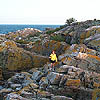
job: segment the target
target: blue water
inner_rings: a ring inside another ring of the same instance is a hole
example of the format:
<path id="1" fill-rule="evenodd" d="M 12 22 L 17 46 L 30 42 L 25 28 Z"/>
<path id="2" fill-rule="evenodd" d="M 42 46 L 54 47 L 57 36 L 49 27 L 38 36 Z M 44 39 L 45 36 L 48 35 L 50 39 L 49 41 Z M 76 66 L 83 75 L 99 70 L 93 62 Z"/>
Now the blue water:
<path id="1" fill-rule="evenodd" d="M 0 34 L 7 34 L 9 32 L 14 32 L 18 30 L 21 30 L 25 28 L 33 28 L 38 29 L 42 31 L 46 29 L 45 28 L 49 27 L 52 28 L 56 28 L 60 26 L 61 25 L 2 25 L 1 23 L 0 28 Z"/>

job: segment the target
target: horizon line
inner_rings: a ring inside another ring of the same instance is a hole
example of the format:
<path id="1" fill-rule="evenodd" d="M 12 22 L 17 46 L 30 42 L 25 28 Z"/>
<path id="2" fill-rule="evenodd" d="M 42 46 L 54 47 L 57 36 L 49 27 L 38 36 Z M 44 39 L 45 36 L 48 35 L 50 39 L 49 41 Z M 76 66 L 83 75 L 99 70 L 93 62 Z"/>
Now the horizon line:
<path id="1" fill-rule="evenodd" d="M 63 24 L 0 24 L 1 25 L 65 25 Z"/>

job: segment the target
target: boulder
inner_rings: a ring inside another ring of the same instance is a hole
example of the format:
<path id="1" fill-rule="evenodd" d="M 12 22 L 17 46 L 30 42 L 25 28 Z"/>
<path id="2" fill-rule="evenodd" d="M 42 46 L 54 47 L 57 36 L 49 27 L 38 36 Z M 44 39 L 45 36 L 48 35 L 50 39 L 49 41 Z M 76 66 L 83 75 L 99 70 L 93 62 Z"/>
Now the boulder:
<path id="1" fill-rule="evenodd" d="M 66 37 L 66 42 L 69 44 L 74 44 L 79 43 L 77 44 L 82 43 L 84 43 L 84 40 L 90 37 L 90 36 L 94 36 L 92 35 L 99 33 L 100 29 L 100 21 L 98 20 L 96 21 L 92 20 L 88 20 L 83 22 L 78 22 L 77 24 L 73 24 L 69 26 L 68 25 L 66 26 L 57 33 L 59 33 L 63 35 L 63 33 Z"/>
<path id="2" fill-rule="evenodd" d="M 4 100 L 5 95 L 9 94 L 9 93 L 13 92 L 13 89 L 9 88 L 4 88 L 0 90 L 0 100 Z"/>
<path id="3" fill-rule="evenodd" d="M 38 85 L 34 83 L 31 83 L 27 86 L 31 86 L 31 88 L 36 89 L 40 87 Z"/>
<path id="4" fill-rule="evenodd" d="M 8 79 L 7 83 L 8 81 L 8 86 L 6 87 L 9 87 L 16 91 L 20 90 L 24 87 L 34 82 L 33 81 L 31 78 L 32 76 L 31 74 L 30 76 L 24 73 L 16 73 L 14 77 L 13 75 L 10 79 Z"/>
<path id="5" fill-rule="evenodd" d="M 62 93 L 63 95 L 64 96 L 71 97 L 71 98 L 75 100 L 75 99 L 78 100 L 91 100 L 92 98 L 93 89 L 88 89 L 90 88 L 84 89 L 86 88 L 80 88 L 82 87 L 78 88 L 77 86 L 66 86 L 64 87 L 60 88 L 62 87 L 58 88 L 51 88 L 49 89 L 48 87 L 48 91 L 52 93 L 57 96 L 57 95 L 61 96 Z"/>
<path id="6" fill-rule="evenodd" d="M 88 55 L 85 53 L 78 52 L 80 53 L 77 55 L 78 60 L 79 59 L 86 59 Z"/>
<path id="7" fill-rule="evenodd" d="M 51 72 L 47 75 L 47 79 L 50 83 L 51 84 L 59 85 L 60 81 L 62 77 L 62 74 L 57 73 L 53 72 Z"/>
<path id="8" fill-rule="evenodd" d="M 65 65 L 64 65 L 57 69 L 57 72 L 62 73 L 66 73 L 67 75 L 69 66 Z"/>
<path id="9" fill-rule="evenodd" d="M 81 83 L 80 79 L 68 79 L 65 84 L 67 86 L 72 86 L 79 87 L 81 85 L 80 81 Z"/>
<path id="10" fill-rule="evenodd" d="M 16 89 L 21 88 L 21 84 L 11 84 L 11 88 L 14 89 L 15 89 L 18 88 Z"/>
<path id="11" fill-rule="evenodd" d="M 68 75 L 63 75 L 59 84 L 59 86 L 65 86 L 63 85 L 67 82 L 65 81 L 71 77 Z"/>
<path id="12" fill-rule="evenodd" d="M 100 99 L 100 89 L 94 89 L 92 99 L 93 100 L 99 99 L 98 100 Z"/>
<path id="13" fill-rule="evenodd" d="M 59 55 L 58 59 L 64 64 L 66 64 L 70 66 L 73 66 L 86 70 L 94 71 L 99 73 L 100 68 L 99 63 L 100 65 L 100 58 L 97 54 L 97 51 L 87 48 L 84 44 L 80 44 L 80 45 L 75 44 L 71 46 L 70 45 L 69 49 L 66 50 L 64 54 Z"/>
<path id="14" fill-rule="evenodd" d="M 53 50 L 56 52 L 57 56 L 61 54 L 62 53 L 64 53 L 67 48 L 68 50 L 69 45 L 68 45 L 65 43 L 58 42 L 53 40 L 50 40 L 44 43 L 43 41 L 36 42 L 32 47 L 33 48 L 30 48 L 31 53 L 32 52 L 36 52 L 34 53 L 40 54 L 45 56 L 49 56 Z M 27 48 L 26 47 L 26 49 L 27 49 Z"/>
<path id="15" fill-rule="evenodd" d="M 99 47 L 100 49 L 99 41 L 100 43 L 100 26 L 94 26 L 96 27 L 91 27 L 91 28 L 87 30 L 87 33 L 91 34 L 91 36 L 85 39 L 84 42 L 88 47 L 98 51 L 100 51 Z"/>
<path id="16" fill-rule="evenodd" d="M 96 88 L 99 88 L 100 86 L 100 81 L 99 83 L 95 82 L 94 82 L 93 86 Z"/>
<path id="17" fill-rule="evenodd" d="M 31 78 L 32 80 L 37 81 L 39 82 L 43 75 L 44 75 L 41 71 L 35 70 L 34 71 Z"/>
<path id="18" fill-rule="evenodd" d="M 42 98 L 50 98 L 51 96 L 51 94 L 49 92 L 45 91 L 38 90 L 37 94 Z"/>
<path id="19" fill-rule="evenodd" d="M 35 100 L 39 100 L 40 98 L 43 99 L 41 98 L 47 98 L 47 99 L 48 100 L 49 97 L 50 99 L 51 95 L 49 92 L 37 89 L 34 89 L 29 86 L 27 86 L 25 87 L 21 90 L 17 92 L 19 93 L 17 94 L 22 95 L 22 97 L 29 99 L 29 100 L 34 98 Z M 44 100 L 45 100 L 45 99 L 44 99 Z"/>
<path id="20" fill-rule="evenodd" d="M 72 100 L 74 99 L 64 96 L 53 96 L 52 100 Z"/>
<path id="21" fill-rule="evenodd" d="M 5 100 L 14 100 L 12 99 L 17 100 L 15 99 L 20 100 L 29 100 L 19 95 L 14 93 L 9 93 L 11 94 L 7 94 L 7 97 L 6 95 Z"/>
<path id="22" fill-rule="evenodd" d="M 88 70 L 93 71 L 100 73 L 99 71 L 100 69 L 99 62 L 100 64 L 99 57 L 91 55 L 87 55 L 89 56 L 85 59 L 77 59 L 72 57 L 68 57 L 66 63 L 65 64 L 72 66 L 73 66 L 86 70 L 90 71 Z M 63 62 L 64 62 L 64 61 L 63 60 Z"/>
<path id="23" fill-rule="evenodd" d="M 48 79 L 46 77 L 42 77 L 42 78 L 39 83 L 40 87 L 40 89 L 42 89 L 46 90 L 46 88 L 50 85 Z"/>
<path id="24" fill-rule="evenodd" d="M 29 28 L 24 28 L 26 29 L 15 31 L 17 32 L 11 32 L 5 35 L 6 38 L 12 40 L 19 40 L 23 38 L 26 38 L 29 34 L 32 38 L 32 36 L 38 35 L 36 34 L 43 32 L 37 29 Z"/>
<path id="25" fill-rule="evenodd" d="M 7 88 L 4 88 L 0 90 L 0 94 L 5 93 L 9 93 L 13 91 L 11 88 L 5 89 Z"/>
<path id="26" fill-rule="evenodd" d="M 61 67 L 57 69 L 57 72 L 61 73 L 70 74 L 70 72 L 75 72 L 81 70 L 80 68 L 75 68 L 77 67 L 66 65 L 65 65 L 61 66 Z"/>
<path id="27" fill-rule="evenodd" d="M 79 43 L 77 44 L 81 43 L 85 43 L 89 48 L 99 51 L 100 51 L 100 44 L 99 46 L 100 38 L 100 26 L 90 26 L 92 27 L 90 27 L 86 29 L 86 28 L 81 31 L 80 30 L 76 30 L 76 29 L 68 34 L 66 36 L 66 42 L 70 44 L 74 44 Z M 98 24 L 100 25 L 100 23 Z"/>
<path id="28" fill-rule="evenodd" d="M 20 70 L 18 71 L 23 70 L 30 69 L 34 67 L 41 67 L 49 61 L 48 57 L 43 56 L 35 54 L 36 53 L 30 53 L 30 52 L 18 47 L 17 46 L 15 42 L 13 41 L 5 41 L 7 42 L 3 42 L 1 47 L 0 48 L 0 57 L 1 55 L 0 60 L 0 65 L 3 71 L 0 72 L 3 73 L 1 72 L 5 73 L 2 75 L 6 75 L 9 71 L 13 71 Z M 10 74 L 9 75 L 10 77 Z"/>

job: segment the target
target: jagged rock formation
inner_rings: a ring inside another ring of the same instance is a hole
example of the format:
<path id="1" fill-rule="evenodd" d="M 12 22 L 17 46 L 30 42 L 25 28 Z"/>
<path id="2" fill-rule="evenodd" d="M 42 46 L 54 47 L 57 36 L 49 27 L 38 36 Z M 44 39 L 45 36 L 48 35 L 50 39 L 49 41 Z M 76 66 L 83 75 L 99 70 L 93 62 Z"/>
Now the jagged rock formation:
<path id="1" fill-rule="evenodd" d="M 99 32 L 100 28 L 99 26 L 100 24 L 100 20 L 87 20 L 89 21 L 81 22 L 77 22 L 69 26 L 67 26 L 59 31 L 55 33 L 57 34 L 61 34 L 66 36 L 66 42 L 70 44 L 74 44 L 78 43 L 79 44 L 80 43 L 84 43 L 85 38 L 87 41 L 87 42 L 93 40 L 99 40 L 99 37 L 97 35 L 99 35 L 100 31 Z M 94 37 L 95 34 L 97 36 Z M 92 38 L 93 37 L 95 38 Z"/>
<path id="2" fill-rule="evenodd" d="M 55 50 L 57 54 L 57 55 L 61 55 L 60 54 L 65 52 L 65 50 L 70 46 L 65 43 L 58 42 L 53 40 L 48 41 L 50 40 L 47 41 L 46 42 L 44 41 L 40 41 L 35 43 L 30 49 L 31 52 L 36 52 L 34 53 L 40 54 L 45 56 L 49 56 L 53 49 L 54 50 Z"/>
<path id="3" fill-rule="evenodd" d="M 100 26 L 96 26 L 92 27 L 88 29 L 87 30 L 87 34 L 91 34 L 91 36 L 85 39 L 84 42 L 87 46 L 100 52 Z"/>
<path id="4" fill-rule="evenodd" d="M 16 43 L 13 41 L 5 41 L 7 42 L 3 42 L 1 45 L 0 50 L 0 65 L 4 72 L 7 71 L 9 72 L 10 71 L 22 70 L 29 69 L 33 67 L 40 67 L 42 66 L 49 61 L 48 58 L 49 57 L 43 57 L 45 56 L 35 54 L 34 52 L 32 53 L 29 52 L 21 48 L 17 47 Z"/>
<path id="5" fill-rule="evenodd" d="M 15 31 L 17 32 L 11 32 L 5 35 L 6 38 L 8 39 L 15 40 L 19 40 L 28 36 L 28 35 L 32 35 L 35 36 L 35 34 L 40 33 L 41 33 L 41 31 L 37 29 L 29 28 L 24 28 L 26 29 Z"/>
<path id="6" fill-rule="evenodd" d="M 81 68 L 85 70 L 94 71 L 100 73 L 100 57 L 96 56 L 98 55 L 98 52 L 94 50 L 87 48 L 84 44 L 82 45 L 83 44 L 79 45 L 75 44 L 76 45 L 72 45 L 69 49 L 64 52 L 66 53 L 59 56 L 59 60 L 64 64 L 66 64 L 74 66 Z M 82 52 L 84 53 L 81 53 Z"/>
<path id="7" fill-rule="evenodd" d="M 26 100 L 30 100 L 32 99 L 39 100 L 40 98 L 43 100 L 84 100 L 91 100 L 92 98 L 92 93 L 94 93 L 94 91 L 93 89 L 97 87 L 95 86 L 99 86 L 100 88 L 100 84 L 95 82 L 92 78 L 97 79 L 97 77 L 100 78 L 100 74 L 95 73 L 91 73 L 85 70 L 83 72 L 83 69 L 74 67 L 75 66 L 62 65 L 64 66 L 56 67 L 56 68 L 55 72 L 53 72 L 48 69 L 49 65 L 50 64 L 48 64 L 43 67 L 45 68 L 34 69 L 36 68 L 31 69 L 30 71 L 26 72 L 17 73 L 9 79 L 8 79 L 4 89 L 3 88 L 0 92 L 0 95 L 5 96 L 5 100 L 7 99 L 10 100 L 11 97 L 11 100 L 14 98 L 16 99 L 20 99 L 22 98 Z"/>
<path id="8" fill-rule="evenodd" d="M 2 36 L 0 36 L 0 80 L 7 79 L 9 79 L 1 84 L 1 80 L 0 83 L 1 87 L 0 88 L 0 99 L 9 100 L 17 99 L 22 100 L 76 100 L 96 100 L 97 97 L 99 97 L 100 91 L 100 45 L 99 41 L 100 35 L 99 37 L 100 29 L 100 21 L 98 20 L 87 20 L 89 21 L 81 22 L 77 22 L 70 25 L 70 26 L 66 25 L 61 28 L 62 29 L 58 31 L 52 30 L 56 33 L 47 34 L 46 35 L 44 31 L 42 35 L 39 30 L 33 29 L 26 29 L 12 33 Z M 55 71 L 50 70 L 50 65 L 49 60 L 48 58 L 52 50 L 55 50 L 58 57 L 58 61 L 55 65 Z M 66 38 L 66 41 L 60 42 L 54 40 L 55 38 L 51 39 L 51 37 L 56 36 L 61 36 L 58 40 L 62 38 Z"/>
<path id="9" fill-rule="evenodd" d="M 33 66 L 33 67 L 35 66 L 37 67 L 42 66 L 43 63 L 43 61 L 45 65 L 46 61 L 48 61 L 48 58 L 38 55 L 37 56 L 34 52 L 32 53 L 29 52 L 24 50 L 24 49 L 17 47 L 15 43 L 12 41 L 6 41 L 4 44 L 4 46 L 1 46 L 0 50 L 1 49 L 0 53 L 1 57 L 1 59 L 0 57 L 1 61 L 0 66 L 2 66 L 2 68 L 7 68 L 9 70 L 17 70 L 22 68 L 22 69 L 31 67 L 30 68 Z"/>

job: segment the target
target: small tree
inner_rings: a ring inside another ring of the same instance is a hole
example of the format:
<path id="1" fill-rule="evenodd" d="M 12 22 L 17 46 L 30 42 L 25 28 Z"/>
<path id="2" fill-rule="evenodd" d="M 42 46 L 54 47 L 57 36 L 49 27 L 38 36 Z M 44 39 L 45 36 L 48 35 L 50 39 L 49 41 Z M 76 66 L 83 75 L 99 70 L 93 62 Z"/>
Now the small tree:
<path id="1" fill-rule="evenodd" d="M 66 24 L 70 26 L 72 23 L 78 21 L 74 18 L 70 18 L 66 20 Z"/>

